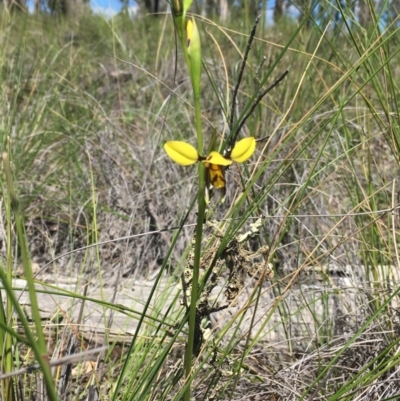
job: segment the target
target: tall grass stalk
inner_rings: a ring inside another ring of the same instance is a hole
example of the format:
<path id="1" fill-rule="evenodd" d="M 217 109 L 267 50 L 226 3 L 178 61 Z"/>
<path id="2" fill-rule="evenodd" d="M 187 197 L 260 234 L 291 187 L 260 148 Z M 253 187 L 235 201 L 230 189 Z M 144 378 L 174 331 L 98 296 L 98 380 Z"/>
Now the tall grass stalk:
<path id="1" fill-rule="evenodd" d="M 19 318 L 23 326 L 30 345 L 35 353 L 35 357 L 41 368 L 46 386 L 49 399 L 55 401 L 58 399 L 55 389 L 50 367 L 46 343 L 44 336 L 41 317 L 35 287 L 28 247 L 23 227 L 18 198 L 16 194 L 11 168 L 9 154 L 4 152 L 2 156 L 4 172 L 6 177 L 8 200 L 9 198 L 10 205 L 14 218 L 18 244 L 21 254 L 23 268 L 27 283 L 31 307 L 32 316 L 35 324 L 35 334 L 31 331 L 29 324 L 23 312 L 20 307 L 11 287 L 10 278 L 0 269 L 1 278 L 13 307 L 17 312 Z M 11 237 L 7 239 L 11 242 Z M 9 388 L 8 392 L 13 391 Z"/>

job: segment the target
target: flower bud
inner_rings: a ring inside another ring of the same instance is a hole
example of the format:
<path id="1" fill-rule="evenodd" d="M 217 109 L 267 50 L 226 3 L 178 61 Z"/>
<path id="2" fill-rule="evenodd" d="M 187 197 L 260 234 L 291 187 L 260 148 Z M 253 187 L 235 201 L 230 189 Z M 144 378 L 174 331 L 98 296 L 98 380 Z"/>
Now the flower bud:
<path id="1" fill-rule="evenodd" d="M 197 93 L 199 96 L 200 89 L 201 67 L 201 49 L 199 33 L 195 20 L 193 18 L 187 20 L 186 25 L 186 40 L 188 60 L 187 61 L 191 76 L 192 84 L 195 94 Z"/>

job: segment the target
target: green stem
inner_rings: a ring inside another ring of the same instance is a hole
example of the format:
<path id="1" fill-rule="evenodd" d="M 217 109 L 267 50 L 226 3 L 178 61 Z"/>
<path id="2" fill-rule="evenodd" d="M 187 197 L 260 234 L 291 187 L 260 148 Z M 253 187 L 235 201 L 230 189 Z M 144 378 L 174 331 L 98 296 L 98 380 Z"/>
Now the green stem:
<path id="1" fill-rule="evenodd" d="M 200 183 L 199 192 L 198 196 L 199 198 L 196 232 L 196 237 L 194 257 L 194 261 L 192 283 L 189 313 L 189 331 L 187 345 L 185 353 L 185 361 L 186 381 L 189 382 L 191 373 L 193 354 L 193 350 L 196 321 L 196 314 L 198 294 L 198 287 L 201 251 L 202 236 L 203 230 L 203 224 L 205 213 L 204 182 L 204 167 L 199 163 L 199 173 L 203 176 L 203 189 Z M 191 387 L 189 384 L 185 392 L 184 401 L 190 401 Z M 200 170 L 203 170 L 202 174 L 200 172 Z"/>
<path id="2" fill-rule="evenodd" d="M 6 252 L 7 270 L 7 280 L 10 285 L 12 285 L 12 274 L 13 270 L 12 261 L 12 219 L 10 207 L 10 203 L 6 206 L 7 226 L 7 248 Z M 4 333 L 5 337 L 5 342 L 4 340 L 5 348 L 5 371 L 10 373 L 13 369 L 13 365 L 12 336 L 8 333 Z M 7 294 L 6 313 L 6 317 L 5 322 L 8 327 L 12 327 L 13 304 L 9 294 Z M 10 400 L 16 399 L 12 393 L 13 389 L 13 381 L 10 377 L 10 379 L 6 381 L 6 386 L 10 387 L 6 389 L 6 393 Z"/>
<path id="3" fill-rule="evenodd" d="M 190 379 L 192 365 L 196 320 L 196 312 L 198 293 L 199 271 L 200 267 L 201 249 L 204 219 L 206 206 L 205 197 L 205 168 L 203 163 L 198 163 L 199 179 L 198 204 L 198 213 L 197 217 L 193 272 L 189 314 L 189 329 L 188 340 L 185 355 L 185 373 L 187 385 L 184 396 L 184 401 L 190 401 L 191 391 Z M 199 91 L 194 88 L 195 123 L 196 125 L 197 137 L 198 153 L 203 155 L 203 140 L 201 120 L 200 100 Z"/>

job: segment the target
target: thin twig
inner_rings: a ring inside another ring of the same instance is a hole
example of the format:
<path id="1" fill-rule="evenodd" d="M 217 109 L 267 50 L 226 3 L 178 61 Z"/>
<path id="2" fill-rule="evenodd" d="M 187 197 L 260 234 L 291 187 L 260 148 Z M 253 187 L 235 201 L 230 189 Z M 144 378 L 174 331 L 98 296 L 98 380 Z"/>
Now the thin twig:
<path id="1" fill-rule="evenodd" d="M 57 359 L 50 360 L 49 363 L 51 367 L 57 366 L 65 364 L 76 363 L 80 362 L 85 361 L 87 356 L 100 353 L 108 349 L 108 346 L 105 346 L 93 349 L 67 356 Z M 13 376 L 21 375 L 27 373 L 31 373 L 42 368 L 38 364 L 34 364 L 5 374 L 0 374 L 0 380 L 3 380 Z"/>
<path id="2" fill-rule="evenodd" d="M 247 63 L 247 59 L 250 51 L 252 42 L 255 36 L 257 26 L 261 17 L 261 13 L 256 19 L 252 28 L 247 45 L 244 55 L 241 67 L 234 91 L 232 96 L 232 100 L 229 125 L 230 131 L 232 131 L 233 125 L 234 112 L 235 108 L 236 100 L 239 88 L 243 75 L 245 67 Z"/>
<path id="3" fill-rule="evenodd" d="M 233 138 L 232 145 L 236 142 L 236 139 L 241 129 L 247 120 L 251 115 L 254 111 L 255 109 L 265 96 L 267 94 L 275 87 L 286 77 L 290 70 L 286 70 L 280 77 L 267 88 L 264 91 L 260 92 L 247 113 L 242 119 L 237 128 L 235 134 Z"/>
<path id="4" fill-rule="evenodd" d="M 266 140 L 270 138 L 270 135 L 269 135 L 256 139 L 256 142 L 261 142 Z"/>

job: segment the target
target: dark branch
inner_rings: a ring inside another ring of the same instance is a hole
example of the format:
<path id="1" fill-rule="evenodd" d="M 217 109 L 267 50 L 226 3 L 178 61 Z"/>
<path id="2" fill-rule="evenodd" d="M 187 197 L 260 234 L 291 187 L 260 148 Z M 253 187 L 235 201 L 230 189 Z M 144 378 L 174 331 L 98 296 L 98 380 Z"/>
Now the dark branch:
<path id="1" fill-rule="evenodd" d="M 251 31 L 245 52 L 236 85 L 232 96 L 232 100 L 229 125 L 230 131 L 232 131 L 233 125 L 234 113 L 236 101 L 237 96 L 240 84 L 243 77 L 244 70 L 247 63 L 248 56 L 250 51 L 252 42 L 255 36 L 257 26 L 261 17 L 259 14 L 255 21 Z"/>
<path id="2" fill-rule="evenodd" d="M 289 72 L 287 69 L 280 77 L 267 88 L 263 91 L 261 91 L 255 100 L 247 113 L 242 119 L 236 130 L 232 143 L 233 145 L 236 141 L 236 139 L 240 131 L 249 117 L 251 116 L 255 109 L 265 96 L 267 94 L 274 88 L 286 77 Z"/>

